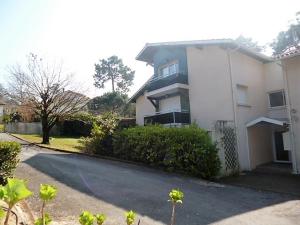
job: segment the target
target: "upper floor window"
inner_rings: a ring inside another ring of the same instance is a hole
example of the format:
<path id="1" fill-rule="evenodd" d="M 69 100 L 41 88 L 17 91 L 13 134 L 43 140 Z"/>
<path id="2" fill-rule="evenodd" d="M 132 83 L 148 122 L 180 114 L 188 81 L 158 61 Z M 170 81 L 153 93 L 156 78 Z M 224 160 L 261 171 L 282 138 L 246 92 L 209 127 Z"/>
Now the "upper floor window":
<path id="1" fill-rule="evenodd" d="M 172 63 L 165 65 L 161 67 L 160 67 L 159 71 L 159 75 L 163 76 L 164 77 L 169 76 L 175 74 L 176 74 L 180 71 L 179 70 L 178 62 L 172 62 Z"/>
<path id="2" fill-rule="evenodd" d="M 285 106 L 286 105 L 286 101 L 284 91 L 282 90 L 278 91 L 275 91 L 268 94 L 269 96 L 269 105 L 272 109 L 274 107 L 278 107 Z"/>
<path id="3" fill-rule="evenodd" d="M 249 105 L 248 92 L 248 87 L 244 85 L 239 85 L 238 83 L 237 88 L 237 104 L 242 105 Z"/>

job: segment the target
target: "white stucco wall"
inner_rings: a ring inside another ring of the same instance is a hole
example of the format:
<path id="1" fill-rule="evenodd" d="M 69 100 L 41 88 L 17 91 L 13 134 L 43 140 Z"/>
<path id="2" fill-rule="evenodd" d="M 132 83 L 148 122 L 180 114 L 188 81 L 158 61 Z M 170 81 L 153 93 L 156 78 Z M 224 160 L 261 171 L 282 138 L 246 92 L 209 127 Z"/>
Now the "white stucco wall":
<path id="1" fill-rule="evenodd" d="M 288 90 L 288 97 L 289 97 L 288 101 L 290 105 L 289 107 L 291 112 L 291 117 L 293 133 L 295 145 L 295 155 L 298 173 L 300 173 L 300 56 L 296 56 L 288 59 L 284 60 L 283 59 L 283 64 L 286 76 L 286 86 Z"/>
<path id="2" fill-rule="evenodd" d="M 153 105 L 151 103 L 145 96 L 146 95 L 142 95 L 138 97 L 136 101 L 136 123 L 139 125 L 144 125 L 144 117 L 147 115 L 154 115 L 155 113 L 155 109 Z"/>
<path id="3" fill-rule="evenodd" d="M 263 63 L 253 58 L 236 51 L 230 53 L 232 65 L 231 64 L 232 72 L 234 93 L 237 97 L 237 85 L 245 85 L 248 89 L 247 93 L 248 97 L 248 104 L 250 105 L 245 106 L 239 105 L 235 102 L 236 108 L 237 141 L 238 143 L 240 166 L 242 170 L 250 170 L 251 168 L 250 163 L 251 159 L 249 149 L 247 137 L 247 132 L 246 123 L 259 117 L 268 115 L 267 107 L 268 103 L 265 88 L 264 67 Z"/>
<path id="4" fill-rule="evenodd" d="M 267 126 L 256 126 L 248 128 L 249 145 L 251 164 L 250 162 L 251 169 L 254 169 L 259 165 L 273 161 L 273 156 L 272 135 L 272 130 L 270 126 L 266 125 Z"/>
<path id="5" fill-rule="evenodd" d="M 264 65 L 264 67 L 265 85 L 266 94 L 268 97 L 268 93 L 271 92 L 282 90 L 284 90 L 284 83 L 283 72 L 282 68 L 279 63 L 280 62 L 272 62 Z M 288 118 L 287 113 L 287 107 L 282 107 L 270 108 L 269 105 L 269 99 L 268 102 L 268 117 L 276 119 L 286 119 Z"/>
<path id="6" fill-rule="evenodd" d="M 181 111 L 180 96 L 175 96 L 173 97 L 172 97 L 160 100 L 159 103 L 159 112 L 163 112 L 176 111 Z"/>
<path id="7" fill-rule="evenodd" d="M 196 123 L 201 127 L 208 130 L 212 130 L 216 120 L 227 120 L 234 121 L 231 89 L 231 85 L 228 68 L 228 62 L 226 52 L 218 47 L 206 47 L 202 49 L 198 49 L 190 46 L 187 50 L 188 73 L 189 87 L 189 95 L 190 103 L 191 121 Z"/>

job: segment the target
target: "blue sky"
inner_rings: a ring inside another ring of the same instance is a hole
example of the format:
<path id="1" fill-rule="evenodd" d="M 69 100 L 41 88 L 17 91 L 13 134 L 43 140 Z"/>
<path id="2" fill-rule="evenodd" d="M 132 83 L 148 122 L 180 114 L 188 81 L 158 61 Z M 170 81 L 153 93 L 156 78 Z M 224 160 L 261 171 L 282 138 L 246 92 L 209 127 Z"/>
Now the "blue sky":
<path id="1" fill-rule="evenodd" d="M 137 72 L 130 94 L 134 93 L 152 74 L 152 69 L 144 63 L 135 61 L 135 57 L 146 42 L 151 42 L 207 39 L 214 38 L 235 38 L 240 34 L 251 37 L 261 44 L 269 43 L 276 36 L 278 32 L 287 28 L 288 23 L 300 9 L 300 0 L 256 1 L 229 0 L 225 1 L 219 0 L 184 0 L 180 1 L 174 0 L 154 0 L 150 1 L 140 0 L 113 0 L 107 1 L 94 0 L 0 0 L 0 83 L 6 83 L 8 79 L 6 70 L 7 66 L 16 63 L 24 64 L 26 57 L 31 51 L 48 60 L 62 61 L 67 72 L 74 72 L 76 81 L 88 89 L 87 95 L 92 96 L 98 95 L 110 89 L 100 90 L 93 87 L 93 81 L 94 63 L 101 58 L 106 58 L 115 54 L 122 58 L 124 62 Z"/>

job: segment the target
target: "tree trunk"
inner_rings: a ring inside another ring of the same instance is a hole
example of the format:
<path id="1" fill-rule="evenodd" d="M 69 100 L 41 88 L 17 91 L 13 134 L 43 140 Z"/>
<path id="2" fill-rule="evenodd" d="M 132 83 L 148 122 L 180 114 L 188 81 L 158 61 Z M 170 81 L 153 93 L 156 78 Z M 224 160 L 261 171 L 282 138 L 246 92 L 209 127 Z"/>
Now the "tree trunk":
<path id="1" fill-rule="evenodd" d="M 50 129 L 48 123 L 48 119 L 44 117 L 43 119 L 42 117 L 42 129 L 43 135 L 42 144 L 49 144 L 49 139 Z"/>
<path id="2" fill-rule="evenodd" d="M 111 81 L 112 79 L 112 91 L 115 92 L 114 82 L 114 78 L 113 75 Z"/>
<path id="3" fill-rule="evenodd" d="M 176 205 L 177 204 L 173 203 L 172 208 L 172 212 L 171 221 L 170 225 L 175 225 L 175 209 Z"/>

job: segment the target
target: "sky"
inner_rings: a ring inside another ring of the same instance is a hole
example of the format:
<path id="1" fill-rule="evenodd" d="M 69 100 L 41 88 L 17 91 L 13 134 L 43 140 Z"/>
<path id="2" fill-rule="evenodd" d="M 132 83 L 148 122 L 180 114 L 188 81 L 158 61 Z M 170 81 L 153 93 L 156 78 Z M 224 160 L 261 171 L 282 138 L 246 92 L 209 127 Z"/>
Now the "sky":
<path id="1" fill-rule="evenodd" d="M 86 93 L 89 97 L 98 96 L 110 90 L 109 84 L 104 90 L 97 89 L 93 85 L 94 64 L 100 59 L 116 55 L 123 59 L 124 64 L 136 71 L 134 83 L 129 92 L 129 96 L 135 93 L 139 88 L 153 73 L 153 69 L 145 63 L 135 60 L 136 56 L 146 43 L 170 41 L 180 41 L 225 38 L 235 38 L 242 34 L 253 39 L 263 45 L 271 42 L 281 30 L 286 30 L 290 21 L 295 17 L 295 13 L 300 10 L 300 0 L 294 0 L 201 0 L 125 0 L 0 0 L 0 83 L 6 85 L 8 78 L 7 67 L 18 63 L 23 65 L 26 61 L 26 55 L 32 52 L 47 60 L 63 62 L 64 71 L 74 73 L 74 81 L 85 87 Z"/>

